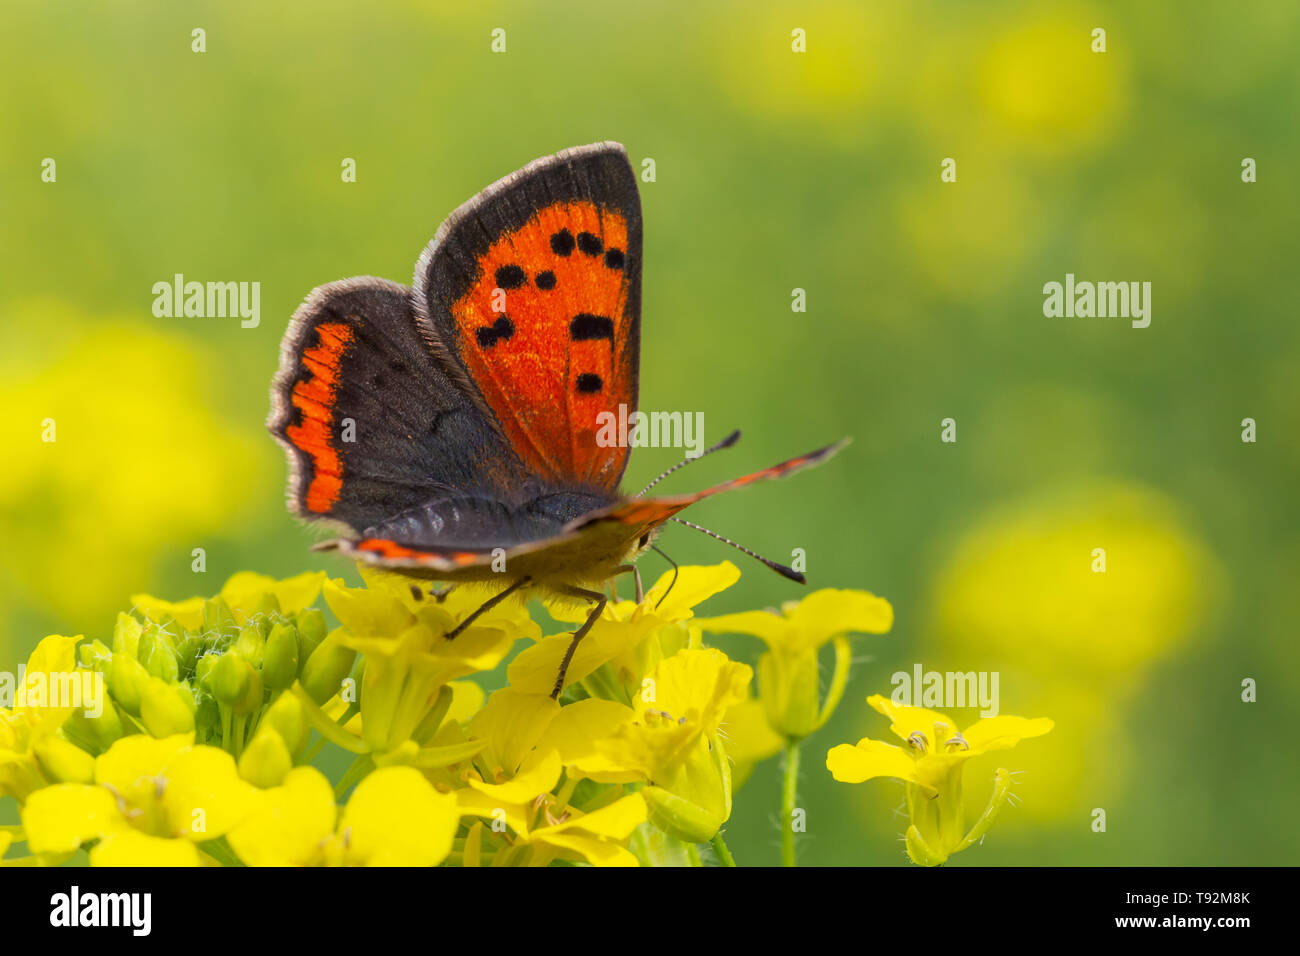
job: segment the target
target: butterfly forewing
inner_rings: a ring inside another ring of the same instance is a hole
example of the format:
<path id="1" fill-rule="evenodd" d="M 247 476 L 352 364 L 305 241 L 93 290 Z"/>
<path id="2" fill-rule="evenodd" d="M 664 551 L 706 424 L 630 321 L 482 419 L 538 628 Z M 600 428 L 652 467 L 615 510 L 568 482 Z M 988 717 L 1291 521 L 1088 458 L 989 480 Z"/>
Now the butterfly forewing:
<path id="1" fill-rule="evenodd" d="M 528 470 L 549 483 L 615 490 L 625 467 L 629 448 L 601 438 L 618 433 L 604 424 L 636 409 L 639 353 L 641 218 L 635 178 L 621 145 L 599 144 L 560 153 L 536 162 L 501 181 L 458 210 L 442 228 L 418 264 L 415 282 L 417 308 L 436 336 L 450 344 Z"/>

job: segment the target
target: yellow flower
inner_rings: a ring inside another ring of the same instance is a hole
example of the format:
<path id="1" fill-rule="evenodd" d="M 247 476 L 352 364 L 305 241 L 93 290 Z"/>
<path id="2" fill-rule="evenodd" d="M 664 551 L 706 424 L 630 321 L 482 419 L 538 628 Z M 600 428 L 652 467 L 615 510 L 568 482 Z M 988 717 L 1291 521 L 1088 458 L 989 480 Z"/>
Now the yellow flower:
<path id="1" fill-rule="evenodd" d="M 470 786 L 505 803 L 525 803 L 554 789 L 562 770 L 560 755 L 554 747 L 537 746 L 550 723 L 561 710 L 560 705 L 546 694 L 525 694 L 514 688 L 504 688 L 493 693 L 482 710 L 470 722 L 467 730 L 469 738 L 481 740 L 485 747 L 476 760 L 485 772 L 482 780 L 471 777 L 468 781 Z"/>
<path id="2" fill-rule="evenodd" d="M 292 615 L 312 605 L 316 600 L 327 577 L 324 572 L 307 572 L 282 580 L 250 571 L 236 572 L 226 582 L 218 595 L 234 613 L 238 624 L 246 624 L 268 594 L 274 597 L 282 615 Z M 204 597 L 194 597 L 176 602 L 169 601 L 146 594 L 136 594 L 131 597 L 133 609 L 147 619 L 159 621 L 170 615 L 186 630 L 198 630 L 203 627 Z"/>
<path id="3" fill-rule="evenodd" d="M 355 744 L 339 738 L 328 717 L 322 721 L 319 708 L 308 706 L 315 727 L 342 745 L 357 752 L 390 753 L 434 730 L 430 717 L 442 718 L 446 713 L 437 709 L 445 688 L 454 679 L 495 668 L 510 650 L 516 637 L 540 634 L 524 610 L 516 606 L 498 605 L 453 639 L 444 636 L 482 602 L 458 587 L 440 600 L 410 586 L 409 582 L 395 583 L 394 576 L 367 574 L 371 587 L 354 589 L 330 580 L 324 586 L 325 600 L 344 627 L 330 635 L 329 639 L 365 656 L 360 697 L 361 740 Z"/>
<path id="4" fill-rule="evenodd" d="M 52 635 L 43 639 L 28 658 L 22 686 L 12 685 L 15 707 L 0 707 L 0 796 L 14 796 L 21 804 L 33 790 L 56 780 L 81 779 L 89 768 L 91 757 L 56 733 L 74 709 L 61 694 L 55 695 L 51 691 L 70 686 L 70 681 L 80 681 L 84 673 L 76 669 L 76 644 L 82 638 Z M 88 708 L 92 702 L 82 701 Z"/>
<path id="5" fill-rule="evenodd" d="M 459 820 L 456 798 L 440 793 L 412 767 L 390 767 L 375 769 L 358 784 L 340 818 L 330 782 L 313 767 L 300 767 L 289 771 L 282 784 L 263 792 L 255 810 L 228 833 L 228 843 L 241 860 L 249 866 L 300 866 L 324 863 L 354 866 L 435 866 L 444 860 L 450 851 Z"/>
<path id="6" fill-rule="evenodd" d="M 94 784 L 59 784 L 34 792 L 22 810 L 22 820 L 30 850 L 39 856 L 65 857 L 87 842 L 98 841 L 90 852 L 90 864 L 97 866 L 199 865 L 201 857 L 196 844 L 221 837 L 238 824 L 254 809 L 258 791 L 239 778 L 233 757 L 218 748 L 193 745 L 193 734 L 183 734 L 159 740 L 145 735 L 133 735 L 117 741 L 95 761 Z"/>
<path id="7" fill-rule="evenodd" d="M 514 833 L 514 840 L 496 853 L 504 855 L 493 864 L 522 863 L 532 866 L 544 866 L 556 859 L 585 861 L 595 866 L 638 866 L 637 858 L 625 847 L 634 830 L 647 819 L 646 803 L 641 793 L 630 794 L 589 812 L 558 804 L 555 800 L 536 801 L 528 804 L 505 804 L 478 789 L 457 790 L 455 797 L 462 813 L 505 822 Z"/>
<path id="8" fill-rule="evenodd" d="M 780 614 L 767 611 L 752 611 L 701 620 L 700 625 L 706 632 L 749 634 L 763 639 L 769 649 L 760 659 L 758 669 L 759 693 L 772 728 L 790 740 L 802 739 L 824 724 L 839 702 L 847 682 L 852 651 L 846 636 L 849 632 L 883 634 L 893 626 L 893 610 L 887 601 L 863 591 L 822 589 L 797 602 L 785 602 Z M 821 702 L 818 651 L 828 642 L 835 644 L 836 662 L 826 700 Z"/>
<path id="9" fill-rule="evenodd" d="M 1006 770 L 997 770 L 993 796 L 983 815 L 969 831 L 965 830 L 962 797 L 962 770 L 967 760 L 991 751 L 1010 749 L 1021 740 L 1046 734 L 1055 726 L 1051 719 L 1004 716 L 980 719 L 960 733 L 953 722 L 943 714 L 925 708 L 900 706 L 879 695 L 872 695 L 867 703 L 891 720 L 891 731 L 906 743 L 906 748 L 863 737 L 856 745 L 841 744 L 828 751 L 826 765 L 838 782 L 859 783 L 877 777 L 890 777 L 906 782 L 910 824 L 905 837 L 910 858 L 919 865 L 938 865 L 984 836 L 1010 795 L 1010 777 Z"/>
<path id="10" fill-rule="evenodd" d="M 634 702 L 634 714 L 613 735 L 596 743 L 595 749 L 609 766 L 637 772 L 647 783 L 644 793 L 652 822 L 662 830 L 688 842 L 706 842 L 712 838 L 731 813 L 730 769 L 718 729 L 729 707 L 744 699 L 753 672 L 748 666 L 731 661 L 717 649 L 685 650 L 663 660 L 651 673 Z"/>
<path id="11" fill-rule="evenodd" d="M 682 566 L 673 584 L 673 572 L 666 572 L 646 594 L 640 604 L 630 600 L 608 603 L 602 615 L 577 648 L 566 672 L 566 685 L 579 682 L 607 663 L 613 666 L 615 678 L 621 682 L 636 681 L 651 670 L 665 653 L 670 653 L 686 643 L 686 627 L 678 627 L 676 646 L 666 647 L 646 639 L 692 619 L 694 607 L 738 581 L 740 572 L 730 561 L 714 566 Z M 508 678 L 512 687 L 534 693 L 550 693 L 572 637 L 571 631 L 549 636 L 521 652 L 508 666 Z M 569 608 L 561 605 L 547 609 L 556 620 L 577 623 L 586 619 L 583 607 Z"/>

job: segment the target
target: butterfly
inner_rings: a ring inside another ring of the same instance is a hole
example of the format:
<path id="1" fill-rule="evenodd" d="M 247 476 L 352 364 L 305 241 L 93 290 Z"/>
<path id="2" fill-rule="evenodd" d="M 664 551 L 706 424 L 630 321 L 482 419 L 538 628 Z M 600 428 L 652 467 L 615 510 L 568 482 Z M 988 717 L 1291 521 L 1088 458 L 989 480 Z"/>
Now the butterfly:
<path id="1" fill-rule="evenodd" d="M 706 497 L 824 461 L 842 442 L 693 494 L 661 497 L 626 495 L 618 489 L 631 451 L 627 442 L 601 440 L 605 415 L 635 412 L 638 395 L 642 245 L 642 218 L 636 177 L 621 144 L 606 142 L 562 151 L 530 163 L 463 204 L 444 222 L 419 258 L 411 288 L 373 276 L 339 280 L 313 290 L 294 314 L 282 342 L 280 366 L 272 384 L 269 429 L 288 453 L 288 508 L 299 517 L 337 529 L 341 536 L 316 546 L 414 579 L 502 584 L 500 590 L 447 634 L 452 639 L 482 613 L 522 587 L 591 604 L 590 614 L 574 634 L 551 696 L 558 697 L 572 652 L 605 608 L 604 584 L 620 573 L 632 572 L 643 597 L 635 562 L 670 519 Z M 802 573 L 741 548 L 787 577 L 803 583 Z M 735 431 L 707 451 L 728 447 L 740 437 Z"/>

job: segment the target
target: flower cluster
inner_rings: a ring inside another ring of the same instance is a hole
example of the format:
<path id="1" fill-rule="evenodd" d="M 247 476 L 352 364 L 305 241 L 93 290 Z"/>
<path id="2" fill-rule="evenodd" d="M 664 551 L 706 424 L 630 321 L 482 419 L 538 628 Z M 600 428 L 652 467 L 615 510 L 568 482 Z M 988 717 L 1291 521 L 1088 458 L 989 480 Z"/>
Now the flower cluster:
<path id="1" fill-rule="evenodd" d="M 793 804 L 799 742 L 826 723 L 849 681 L 850 633 L 885 633 L 893 623 L 890 604 L 865 592 L 822 590 L 781 609 L 698 619 L 694 607 L 738 581 L 738 569 L 725 563 L 667 573 L 638 601 L 611 601 L 575 651 L 558 700 L 550 694 L 572 636 L 567 629 L 545 637 L 522 602 L 500 602 L 457 629 L 491 594 L 466 587 L 430 592 L 401 577 L 363 570 L 364 588 L 315 572 L 280 581 L 247 572 L 233 576 L 216 596 L 174 603 L 139 594 L 107 640 L 47 636 L 32 654 L 11 706 L 0 708 L 0 795 L 17 798 L 22 823 L 0 830 L 0 853 L 25 841 L 26 853 L 3 862 L 58 864 L 87 849 L 91 865 L 660 865 L 700 861 L 699 844 L 711 844 L 720 863 L 733 862 L 720 831 L 731 816 L 733 792 L 758 762 L 785 750 L 787 766 L 786 802 Z M 1040 722 L 967 730 L 961 755 L 949 755 L 954 734 L 946 732 L 918 754 L 883 754 L 871 741 L 833 749 L 827 764 L 838 779 L 855 780 L 886 774 L 908 780 L 918 806 L 907 842 L 916 862 L 939 862 L 957 849 L 947 808 L 961 759 L 1042 731 Z M 748 633 L 765 641 L 755 693 L 753 669 L 704 644 L 706 633 Z M 326 747 L 346 753 L 352 764 L 331 780 L 315 763 Z M 487 694 L 473 678 L 506 663 L 507 686 Z M 940 715 L 889 712 L 900 733 Z M 582 621 L 583 609 L 555 603 L 547 611 L 561 624 Z M 818 651 L 834 647 L 834 664 L 825 696 Z M 968 843 L 988 829 L 983 821 L 962 838 Z"/>

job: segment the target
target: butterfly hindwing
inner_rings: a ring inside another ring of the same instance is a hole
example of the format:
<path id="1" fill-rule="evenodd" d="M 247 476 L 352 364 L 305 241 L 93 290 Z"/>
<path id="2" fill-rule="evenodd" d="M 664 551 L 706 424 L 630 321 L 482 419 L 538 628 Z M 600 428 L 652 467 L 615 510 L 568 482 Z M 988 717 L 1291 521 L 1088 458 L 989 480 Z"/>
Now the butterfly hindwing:
<path id="1" fill-rule="evenodd" d="M 522 484 L 523 467 L 493 423 L 469 381 L 417 327 L 409 288 L 385 280 L 366 277 L 332 283 L 314 290 L 296 312 L 282 345 L 281 364 L 272 387 L 272 411 L 267 425 L 289 454 L 292 474 L 289 491 L 291 509 L 303 518 L 331 520 L 358 532 L 451 493 L 493 492 Z"/>
<path id="2" fill-rule="evenodd" d="M 449 345 L 497 418 L 500 428 L 530 472 L 549 483 L 614 490 L 625 468 L 629 448 L 600 439 L 603 413 L 631 415 L 637 405 L 642 227 L 636 179 L 621 145 L 605 143 L 570 150 L 533 162 L 463 205 L 444 223 L 416 266 L 415 302 L 421 324 Z"/>

